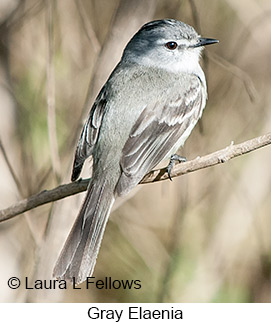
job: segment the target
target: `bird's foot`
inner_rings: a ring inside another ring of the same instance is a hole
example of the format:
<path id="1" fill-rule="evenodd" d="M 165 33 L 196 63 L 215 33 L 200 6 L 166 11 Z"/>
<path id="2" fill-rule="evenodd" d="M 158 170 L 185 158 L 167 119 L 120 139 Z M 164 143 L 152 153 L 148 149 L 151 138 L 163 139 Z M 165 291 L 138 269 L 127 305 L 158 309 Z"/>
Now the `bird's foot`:
<path id="1" fill-rule="evenodd" d="M 169 179 L 172 181 L 171 174 L 171 172 L 176 161 L 181 162 L 185 162 L 186 160 L 186 158 L 178 155 L 177 154 L 173 154 L 170 159 L 170 161 L 167 167 L 167 171 Z"/>

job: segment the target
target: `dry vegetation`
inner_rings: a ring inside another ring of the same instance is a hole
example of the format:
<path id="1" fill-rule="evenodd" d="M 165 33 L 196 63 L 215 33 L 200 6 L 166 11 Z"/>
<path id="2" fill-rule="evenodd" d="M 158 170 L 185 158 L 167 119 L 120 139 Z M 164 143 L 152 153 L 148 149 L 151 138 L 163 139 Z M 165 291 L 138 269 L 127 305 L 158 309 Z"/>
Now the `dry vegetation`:
<path id="1" fill-rule="evenodd" d="M 202 63 L 207 75 L 209 99 L 202 119 L 180 153 L 190 159 L 224 148 L 232 142 L 238 143 L 270 132 L 271 126 L 270 92 L 271 72 L 270 58 L 271 52 L 271 5 L 269 0 L 156 0 L 90 0 L 42 1 L 34 0 L 0 1 L 0 135 L 1 141 L 0 164 L 0 210 L 31 195 L 69 181 L 74 149 L 81 125 L 95 96 L 119 58 L 128 39 L 145 22 L 166 17 L 175 18 L 191 24 L 204 36 L 220 39 L 220 44 L 206 49 Z M 138 187 L 135 194 L 125 201 L 119 201 L 109 221 L 96 267 L 95 277 L 101 279 L 108 275 L 115 279 L 140 279 L 143 287 L 138 290 L 57 290 L 9 290 L 6 283 L 10 276 L 27 277 L 31 280 L 51 278 L 52 268 L 79 208 L 83 194 L 77 195 L 35 209 L 0 224 L 1 279 L 0 300 L 14 302 L 90 301 L 117 302 L 271 302 L 271 211 L 270 189 L 271 185 L 270 146 L 229 162 L 168 181 Z M 83 177 L 89 177 L 89 166 L 84 169 Z"/>

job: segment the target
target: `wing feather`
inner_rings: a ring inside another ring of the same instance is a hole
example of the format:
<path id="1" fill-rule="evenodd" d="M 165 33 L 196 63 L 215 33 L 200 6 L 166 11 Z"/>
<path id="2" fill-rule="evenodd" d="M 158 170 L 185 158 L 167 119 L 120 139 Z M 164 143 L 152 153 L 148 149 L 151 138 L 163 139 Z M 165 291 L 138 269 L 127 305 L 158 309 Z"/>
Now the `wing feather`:
<path id="1" fill-rule="evenodd" d="M 123 149 L 120 163 L 122 171 L 122 174 L 116 188 L 117 195 L 124 195 L 142 179 L 144 175 L 151 170 L 165 158 L 169 158 L 171 154 L 175 153 L 179 147 L 183 144 L 196 124 L 202 113 L 206 100 L 206 91 L 199 78 L 195 78 L 190 87 L 187 91 L 183 92 L 181 96 L 174 96 L 166 102 L 158 101 L 145 107 L 132 129 Z"/>
<path id="2" fill-rule="evenodd" d="M 93 105 L 91 109 L 87 120 L 84 125 L 78 142 L 75 154 L 72 173 L 72 181 L 74 181 L 78 178 L 80 174 L 85 160 L 92 154 L 94 146 L 97 140 L 100 128 L 105 111 L 107 102 L 106 97 L 106 91 L 104 87 L 100 93 Z"/>

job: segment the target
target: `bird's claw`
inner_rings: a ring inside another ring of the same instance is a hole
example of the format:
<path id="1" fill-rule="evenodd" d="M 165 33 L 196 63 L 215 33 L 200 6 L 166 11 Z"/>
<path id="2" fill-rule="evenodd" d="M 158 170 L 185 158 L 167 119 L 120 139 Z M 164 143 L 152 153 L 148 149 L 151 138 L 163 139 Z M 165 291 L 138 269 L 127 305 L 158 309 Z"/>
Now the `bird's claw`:
<path id="1" fill-rule="evenodd" d="M 181 162 L 185 162 L 186 160 L 186 158 L 178 155 L 177 154 L 173 154 L 170 159 L 170 161 L 167 167 L 167 171 L 169 179 L 172 181 L 171 174 L 171 172 L 176 161 Z"/>

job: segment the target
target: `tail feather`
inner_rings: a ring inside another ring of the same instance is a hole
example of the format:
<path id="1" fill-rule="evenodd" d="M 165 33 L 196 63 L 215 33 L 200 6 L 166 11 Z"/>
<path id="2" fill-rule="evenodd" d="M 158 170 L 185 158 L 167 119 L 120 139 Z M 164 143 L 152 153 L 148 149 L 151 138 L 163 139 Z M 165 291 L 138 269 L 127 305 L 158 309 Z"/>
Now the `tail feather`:
<path id="1" fill-rule="evenodd" d="M 91 182 L 85 199 L 79 214 L 71 231 L 55 266 L 53 276 L 59 279 L 74 280 L 78 284 L 84 281 L 87 277 L 92 275 L 103 236 L 108 219 L 110 211 L 114 201 L 114 189 L 106 179 L 102 181 L 99 179 Z"/>

